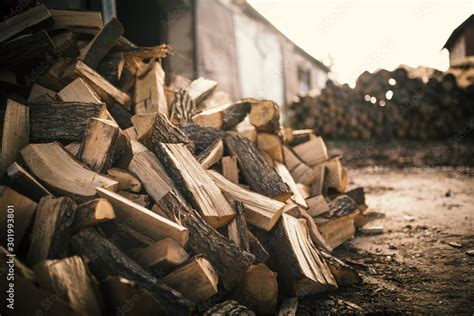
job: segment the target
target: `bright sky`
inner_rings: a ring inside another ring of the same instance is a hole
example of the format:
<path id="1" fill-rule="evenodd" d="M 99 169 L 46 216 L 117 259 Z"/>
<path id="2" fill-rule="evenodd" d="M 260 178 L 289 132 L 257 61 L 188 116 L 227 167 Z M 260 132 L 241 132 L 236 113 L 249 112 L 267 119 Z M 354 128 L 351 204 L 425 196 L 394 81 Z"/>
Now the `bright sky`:
<path id="1" fill-rule="evenodd" d="M 448 66 L 448 54 L 446 50 L 440 50 L 453 30 L 474 12 L 474 0 L 361 0 L 357 1 L 301 0 L 247 0 L 255 8 L 294 42 L 318 59 L 329 65 L 333 64 L 333 78 L 340 82 L 354 83 L 357 76 L 365 70 L 373 71 L 379 68 L 394 69 L 402 63 L 414 67 L 421 65 L 446 70 Z"/>

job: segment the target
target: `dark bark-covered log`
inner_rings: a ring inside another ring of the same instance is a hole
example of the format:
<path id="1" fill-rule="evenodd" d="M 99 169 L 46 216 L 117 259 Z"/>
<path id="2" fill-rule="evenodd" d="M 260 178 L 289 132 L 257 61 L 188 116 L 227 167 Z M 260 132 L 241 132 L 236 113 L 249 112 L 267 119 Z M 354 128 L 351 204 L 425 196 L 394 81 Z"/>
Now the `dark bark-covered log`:
<path id="1" fill-rule="evenodd" d="M 50 12 L 48 10 L 44 5 L 38 5 L 31 9 L 22 11 L 21 13 L 10 18 L 0 24 L 0 42 L 3 42 L 13 37 L 13 36 L 28 32 L 29 31 L 40 29 L 41 27 L 45 27 L 54 23 L 53 19 Z"/>
<path id="2" fill-rule="evenodd" d="M 288 186 L 276 172 L 276 171 L 265 162 L 256 148 L 252 145 L 248 139 L 238 136 L 232 136 L 230 135 L 225 138 L 226 145 L 233 156 L 237 157 L 239 169 L 250 187 L 253 190 L 264 195 L 274 198 L 280 201 L 285 201 L 291 197 L 292 193 Z"/>
<path id="3" fill-rule="evenodd" d="M 59 141 L 67 143 L 82 140 L 90 119 L 98 116 L 102 108 L 103 104 L 71 102 L 60 102 L 56 103 L 36 103 L 30 105 L 30 136 L 31 142 L 44 142 Z"/>
<path id="4" fill-rule="evenodd" d="M 356 188 L 346 192 L 345 194 L 353 199 L 359 206 L 361 205 L 365 205 L 365 192 L 363 187 L 358 187 Z"/>
<path id="5" fill-rule="evenodd" d="M 85 258 L 88 262 L 89 267 L 96 277 L 103 279 L 110 275 L 122 276 L 137 283 L 140 286 L 145 288 L 157 296 L 160 302 L 161 313 L 169 315 L 188 315 L 194 308 L 193 304 L 182 296 L 182 294 L 163 284 L 123 253 L 111 242 L 103 237 L 96 231 L 90 228 L 80 232 L 73 236 L 72 241 L 72 245 L 75 252 Z"/>
<path id="6" fill-rule="evenodd" d="M 244 214 L 244 204 L 239 201 L 235 201 L 235 210 L 236 216 L 232 222 L 227 226 L 228 234 L 229 238 L 237 244 L 242 249 L 249 252 L 249 240 L 247 234 L 247 225 Z"/>
<path id="7" fill-rule="evenodd" d="M 28 262 L 31 267 L 40 261 L 48 259 L 58 259 L 63 258 L 67 255 L 70 237 L 72 233 L 72 227 L 77 206 L 73 200 L 67 197 L 55 198 L 46 196 L 41 199 L 36 212 L 35 219 L 31 235 L 31 242 L 28 254 Z"/>
<path id="8" fill-rule="evenodd" d="M 245 306 L 240 304 L 236 301 L 232 300 L 227 300 L 217 304 L 208 309 L 204 314 L 205 316 L 226 315 L 252 316 L 256 316 L 254 312 Z"/>
<path id="9" fill-rule="evenodd" d="M 192 117 L 197 111 L 195 103 L 188 94 L 186 90 L 180 89 L 174 92 L 174 98 L 170 105 L 170 121 L 176 124 L 186 122 L 192 122 Z"/>
<path id="10" fill-rule="evenodd" d="M 269 259 L 270 255 L 263 245 L 260 242 L 253 234 L 250 230 L 246 229 L 248 230 L 246 231 L 249 243 L 249 252 L 253 254 L 255 257 L 255 263 L 264 263 Z"/>
<path id="11" fill-rule="evenodd" d="M 348 214 L 353 212 L 353 211 L 357 210 L 358 206 L 356 202 L 352 198 L 347 195 L 340 195 L 328 203 L 329 211 L 326 212 L 320 215 L 320 217 L 325 218 L 329 218 L 340 217 Z"/>
<path id="12" fill-rule="evenodd" d="M 322 256 L 324 257 L 327 263 L 339 286 L 344 286 L 362 283 L 362 279 L 353 267 L 339 259 L 324 251 L 321 251 Z"/>
<path id="13" fill-rule="evenodd" d="M 218 140 L 223 139 L 227 133 L 218 129 L 207 127 L 203 127 L 193 123 L 183 123 L 178 125 L 179 129 L 194 143 L 195 149 L 195 154 L 198 155 L 207 148 Z"/>
<path id="14" fill-rule="evenodd" d="M 298 304 L 298 297 L 294 297 L 290 298 L 284 299 L 282 303 L 278 312 L 278 316 L 295 316 L 297 312 Z"/>

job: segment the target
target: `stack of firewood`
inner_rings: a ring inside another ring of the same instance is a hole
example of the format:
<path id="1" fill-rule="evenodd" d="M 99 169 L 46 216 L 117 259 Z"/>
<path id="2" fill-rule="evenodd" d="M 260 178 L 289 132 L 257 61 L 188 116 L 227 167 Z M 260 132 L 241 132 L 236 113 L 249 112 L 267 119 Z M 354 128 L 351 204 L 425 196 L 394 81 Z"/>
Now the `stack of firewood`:
<path id="1" fill-rule="evenodd" d="M 41 5 L 12 17 L 0 25 L 2 87 L 3 91 L 0 205 L 3 255 L 15 259 L 2 261 L 1 278 L 13 282 L 1 291 L 8 295 L 1 305 L 2 311 L 26 315 L 175 314 L 206 313 L 210 315 L 239 314 L 295 313 L 298 297 L 319 293 L 362 281 L 353 268 L 331 255 L 332 250 L 354 235 L 356 224 L 364 221 L 362 213 L 366 208 L 363 188 L 347 191 L 347 170 L 342 166 L 340 157 L 329 157 L 323 139 L 306 130 L 296 131 L 280 128 L 279 106 L 270 100 L 245 99 L 228 103 L 214 81 L 202 78 L 191 80 L 177 76 L 167 86 L 160 60 L 170 53 L 170 47 L 137 47 L 122 37 L 123 27 L 115 18 L 103 27 L 100 14 L 92 12 L 49 10 Z"/>
<path id="2" fill-rule="evenodd" d="M 372 74 L 365 72 L 359 76 L 354 89 L 350 88 L 347 84 L 341 86 L 329 80 L 319 96 L 302 96 L 289 107 L 289 121 L 294 127 L 314 129 L 316 133 L 329 138 L 335 138 L 388 139 L 392 138 L 405 139 L 447 139 L 462 134 L 466 134 L 466 129 L 472 130 L 471 124 L 474 119 L 474 81 L 466 81 L 462 74 L 469 70 L 461 70 L 455 73 L 450 72 L 444 73 L 431 69 L 421 68 L 413 69 L 402 67 L 391 72 L 382 69 Z M 474 133 L 470 133 L 468 137 L 472 139 Z"/>

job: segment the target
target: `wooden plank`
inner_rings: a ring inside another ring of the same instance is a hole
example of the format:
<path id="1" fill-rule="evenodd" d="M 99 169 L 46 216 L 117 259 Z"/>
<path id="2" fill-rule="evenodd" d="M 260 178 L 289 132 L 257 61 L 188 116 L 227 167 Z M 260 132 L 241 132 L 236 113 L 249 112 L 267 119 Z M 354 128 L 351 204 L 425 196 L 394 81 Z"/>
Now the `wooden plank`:
<path id="1" fill-rule="evenodd" d="M 256 148 L 252 145 L 248 139 L 237 136 L 232 136 L 230 135 L 225 138 L 225 142 L 231 154 L 237 158 L 239 169 L 252 190 L 264 195 L 271 197 L 280 201 L 286 201 L 292 194 L 290 189 L 282 180 L 275 170 L 266 163 L 258 152 Z"/>
<path id="2" fill-rule="evenodd" d="M 28 168 L 53 194 L 60 195 L 66 195 L 80 201 L 86 201 L 92 199 L 96 196 L 95 187 L 102 187 L 110 190 L 114 190 L 119 186 L 117 182 L 89 170 L 77 161 L 58 143 L 49 143 L 47 144 L 30 144 L 21 151 L 21 155 Z"/>
<path id="3" fill-rule="evenodd" d="M 199 210 L 205 219 L 212 227 L 217 228 L 221 227 L 229 223 L 235 216 L 235 212 L 229 204 L 222 193 L 203 168 L 186 147 L 184 144 L 166 144 L 162 143 L 155 147 L 157 156 L 161 159 L 162 164 L 166 166 L 168 173 L 173 180 L 176 186 L 187 199 L 192 206 Z"/>
<path id="4" fill-rule="evenodd" d="M 49 102 L 47 103 L 36 103 L 29 108 L 30 114 L 30 136 L 32 142 L 43 142 L 60 141 L 65 143 L 82 140 L 84 133 L 87 128 L 90 119 L 98 116 L 102 109 L 102 104 L 74 102 Z"/>
<path id="5" fill-rule="evenodd" d="M 142 113 L 149 113 L 158 112 L 166 117 L 169 115 L 169 110 L 164 89 L 165 81 L 165 74 L 159 62 L 153 62 L 153 63 L 147 72 L 141 76 L 137 77 L 135 84 L 135 113 L 139 114 Z"/>
<path id="6" fill-rule="evenodd" d="M 14 162 L 7 170 L 7 173 L 10 180 L 15 186 L 19 187 L 21 191 L 29 196 L 33 200 L 37 202 L 44 196 L 52 196 L 54 195 L 50 192 L 28 172 L 22 167 L 18 163 Z"/>
<path id="7" fill-rule="evenodd" d="M 130 201 L 116 193 L 101 188 L 97 188 L 98 195 L 108 200 L 114 208 L 117 219 L 126 223 L 134 229 L 144 234 L 150 238 L 157 241 L 165 237 L 170 237 L 176 240 L 182 246 L 186 245 L 189 235 L 188 230 L 182 226 L 175 223 L 163 217 L 158 215 L 147 209 L 137 204 Z"/>
<path id="8" fill-rule="evenodd" d="M 72 234 L 72 226 L 77 206 L 73 200 L 67 197 L 56 198 L 45 196 L 40 201 L 36 213 L 33 227 L 31 235 L 31 241 L 27 259 L 29 265 L 32 266 L 41 261 L 48 259 L 60 259 L 66 257 L 68 253 L 69 240 Z"/>
<path id="9" fill-rule="evenodd" d="M 10 252 L 15 253 L 33 220 L 37 206 L 37 203 L 9 188 L 10 187 L 0 186 L 0 234 L 2 237 L 1 245 L 5 246 Z"/>
<path id="10" fill-rule="evenodd" d="M 237 164 L 237 160 L 235 157 L 231 156 L 226 156 L 221 159 L 222 175 L 227 179 L 233 183 L 238 184 L 239 182 L 239 172 Z"/>
<path id="11" fill-rule="evenodd" d="M 76 212 L 73 225 L 73 230 L 76 231 L 97 225 L 104 222 L 114 220 L 115 218 L 115 213 L 113 208 L 111 204 L 107 200 L 102 198 L 98 198 L 84 203 L 78 206 Z"/>
<path id="12" fill-rule="evenodd" d="M 58 93 L 59 98 L 64 102 L 79 102 L 101 104 L 102 102 L 97 95 L 82 78 L 77 78 L 65 87 L 60 91 Z"/>
<path id="13" fill-rule="evenodd" d="M 320 163 L 325 161 L 328 159 L 328 155 L 326 145 L 321 137 L 313 137 L 308 141 L 293 147 L 293 150 L 300 159 L 309 166 L 313 166 Z"/>
<path id="14" fill-rule="evenodd" d="M 24 105 L 10 99 L 8 99 L 4 119 L 1 149 L 1 163 L 0 174 L 3 174 L 8 167 L 16 160 L 18 154 L 22 148 L 28 144 L 29 140 L 30 126 L 29 115 L 29 108 Z"/>
<path id="15" fill-rule="evenodd" d="M 38 5 L 4 21 L 5 22 L 0 23 L 0 42 L 4 42 L 9 39 L 17 35 L 21 34 L 53 24 L 53 20 L 51 14 L 45 6 L 46 5 Z"/>
<path id="16" fill-rule="evenodd" d="M 248 190 L 246 190 L 239 186 L 231 182 L 218 173 L 212 170 L 208 170 L 209 175 L 215 183 L 222 191 L 229 201 L 239 201 L 243 203 L 245 207 L 244 211 L 247 222 L 266 231 L 270 231 L 277 222 L 283 211 L 285 204 L 281 202 Z"/>
<path id="17" fill-rule="evenodd" d="M 85 49 L 82 54 L 83 58 L 82 59 L 85 64 L 94 69 L 96 69 L 101 61 L 105 56 L 112 48 L 116 43 L 120 36 L 124 33 L 124 29 L 122 25 L 118 19 L 114 17 L 112 18 L 91 41 Z"/>
<path id="18" fill-rule="evenodd" d="M 89 273 L 85 264 L 80 257 L 75 256 L 59 260 L 48 260 L 40 262 L 33 267 L 40 286 L 53 292 L 59 293 L 59 297 L 63 298 L 66 302 L 70 303 L 71 307 L 79 313 L 86 315 L 101 315 L 101 309 L 98 300 L 94 294 L 93 281 Z"/>

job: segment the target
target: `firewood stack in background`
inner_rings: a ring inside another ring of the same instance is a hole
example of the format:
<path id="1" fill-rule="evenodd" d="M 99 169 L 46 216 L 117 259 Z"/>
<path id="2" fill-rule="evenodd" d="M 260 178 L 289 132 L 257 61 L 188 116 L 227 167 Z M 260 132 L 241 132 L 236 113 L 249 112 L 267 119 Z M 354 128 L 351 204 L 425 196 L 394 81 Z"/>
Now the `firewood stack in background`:
<path id="1" fill-rule="evenodd" d="M 362 281 L 354 269 L 331 255 L 333 249 L 354 236 L 356 223 L 363 222 L 366 206 L 363 188 L 347 191 L 348 174 L 339 157 L 329 157 L 323 139 L 307 130 L 281 129 L 279 106 L 270 100 L 245 99 L 228 103 L 216 89 L 217 82 L 201 78 L 192 81 L 177 75 L 167 86 L 160 60 L 171 53 L 170 46 L 137 47 L 124 38 L 122 25 L 115 18 L 103 27 L 100 13 L 50 10 L 40 4 L 0 24 L 2 100 L 1 205 L 2 252 L 4 256 L 15 253 L 15 312 L 26 315 L 43 311 L 49 314 L 71 315 L 128 314 L 175 314 L 237 312 L 249 315 L 275 313 L 280 307 L 288 312 L 297 307 L 295 298 L 331 290 Z M 2 280 L 6 280 L 8 269 L 2 269 Z"/>
<path id="2" fill-rule="evenodd" d="M 473 65 L 466 67 L 453 68 L 445 73 L 429 68 L 417 68 L 401 67 L 391 72 L 384 69 L 372 73 L 364 72 L 358 77 L 354 90 L 346 84 L 341 85 L 329 80 L 319 95 L 298 97 L 288 110 L 289 124 L 295 128 L 312 129 L 318 134 L 328 138 L 337 139 L 400 139 L 433 140 L 447 139 L 464 133 L 466 129 L 471 130 L 471 123 L 474 119 L 474 86 Z M 467 136 L 472 139 L 474 133 Z"/>

